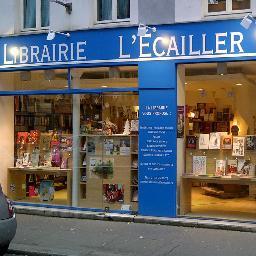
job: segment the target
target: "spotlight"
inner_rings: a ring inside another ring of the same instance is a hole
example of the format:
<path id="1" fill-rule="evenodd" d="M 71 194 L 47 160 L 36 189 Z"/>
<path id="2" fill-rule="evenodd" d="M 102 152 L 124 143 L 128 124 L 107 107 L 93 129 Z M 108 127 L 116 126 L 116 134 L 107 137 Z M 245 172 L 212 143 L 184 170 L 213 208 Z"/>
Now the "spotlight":
<path id="1" fill-rule="evenodd" d="M 50 30 L 48 33 L 47 38 L 48 41 L 50 41 L 54 39 L 57 33 L 58 34 L 65 36 L 69 38 L 70 36 L 70 34 L 68 33 L 64 33 Z"/>
<path id="2" fill-rule="evenodd" d="M 146 25 L 140 23 L 138 29 L 137 36 L 145 36 L 147 32 L 149 29 L 153 31 L 151 32 L 156 32 L 156 27 L 150 27 Z"/>
<path id="3" fill-rule="evenodd" d="M 255 23 L 255 21 L 254 17 L 250 14 L 247 14 L 243 19 L 240 24 L 240 25 L 246 29 L 250 29 L 249 28 L 253 22 L 254 21 Z"/>

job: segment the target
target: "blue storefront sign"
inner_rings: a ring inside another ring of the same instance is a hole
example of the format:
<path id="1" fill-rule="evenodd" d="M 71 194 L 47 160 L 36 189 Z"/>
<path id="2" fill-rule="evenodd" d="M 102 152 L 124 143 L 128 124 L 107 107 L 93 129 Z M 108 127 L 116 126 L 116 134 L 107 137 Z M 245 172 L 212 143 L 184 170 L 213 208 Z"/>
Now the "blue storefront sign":
<path id="1" fill-rule="evenodd" d="M 47 36 L 46 34 L 12 37 L 4 37 L 0 39 L 0 68 L 9 68 L 34 67 L 64 65 L 95 65 L 111 63 L 129 63 L 141 61 L 156 60 L 177 60 L 177 61 L 220 58 L 235 57 L 251 57 L 256 55 L 256 50 L 255 37 L 252 31 L 244 29 L 240 24 L 240 20 L 232 20 L 228 21 L 222 21 L 158 26 L 155 33 L 150 31 L 143 37 L 137 36 L 137 27 L 111 29 L 80 31 L 72 32 L 70 37 L 59 36 L 50 42 L 46 40 Z"/>
<path id="2" fill-rule="evenodd" d="M 46 40 L 47 34 L 41 34 L 25 36 L 4 37 L 0 39 L 0 69 L 5 70 L 52 68 L 92 66 L 125 65 L 138 64 L 139 76 L 139 96 L 140 118 L 139 155 L 139 213 L 143 215 L 162 216 L 175 216 L 177 205 L 176 199 L 177 187 L 177 168 L 176 164 L 177 154 L 176 138 L 177 134 L 177 90 L 176 67 L 178 63 L 251 59 L 256 58 L 256 41 L 255 34 L 250 30 L 245 30 L 240 24 L 239 20 L 209 22 L 158 26 L 156 32 L 149 31 L 144 37 L 137 36 L 137 27 L 81 31 L 72 32 L 70 37 L 59 36 L 50 42 Z"/>

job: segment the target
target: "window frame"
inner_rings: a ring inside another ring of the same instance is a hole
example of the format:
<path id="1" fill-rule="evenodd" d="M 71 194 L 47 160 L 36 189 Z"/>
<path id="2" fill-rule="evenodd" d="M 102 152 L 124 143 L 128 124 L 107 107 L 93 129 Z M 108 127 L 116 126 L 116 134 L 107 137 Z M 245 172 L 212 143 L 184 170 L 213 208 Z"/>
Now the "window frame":
<path id="1" fill-rule="evenodd" d="M 49 29 L 50 25 L 49 23 L 49 26 L 42 27 L 41 10 L 41 0 L 35 0 L 36 2 L 36 27 L 32 28 L 24 28 L 24 19 L 25 21 L 24 12 L 24 0 L 20 0 L 21 2 L 21 31 L 23 32 L 30 31 L 47 30 Z M 50 13 L 49 11 L 49 15 L 50 17 Z M 50 24 L 50 21 L 49 22 Z"/>
<path id="2" fill-rule="evenodd" d="M 99 21 L 98 18 L 98 1 L 96 0 L 95 3 L 95 14 L 96 20 L 95 18 L 96 22 L 94 23 L 99 24 L 114 23 L 129 22 L 131 18 L 131 0 L 130 3 L 130 18 L 120 19 L 117 18 L 117 6 L 118 8 L 117 1 L 119 0 L 112 0 L 112 12 L 111 10 L 112 15 L 112 19 L 110 20 L 105 20 Z"/>
<path id="3" fill-rule="evenodd" d="M 246 13 L 251 12 L 252 8 L 252 0 L 250 0 L 250 9 L 233 10 L 232 9 L 232 0 L 226 0 L 226 9 L 225 11 L 215 12 L 210 12 L 208 11 L 208 7 L 209 5 L 208 0 L 203 0 L 205 3 L 205 10 L 206 16 L 212 16 L 227 15 L 238 14 L 242 13 Z"/>

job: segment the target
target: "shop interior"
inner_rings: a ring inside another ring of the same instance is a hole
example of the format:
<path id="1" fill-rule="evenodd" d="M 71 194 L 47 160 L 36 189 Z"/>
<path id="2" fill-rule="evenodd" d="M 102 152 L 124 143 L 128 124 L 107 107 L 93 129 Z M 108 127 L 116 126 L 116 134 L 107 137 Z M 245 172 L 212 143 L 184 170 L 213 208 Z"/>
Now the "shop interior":
<path id="1" fill-rule="evenodd" d="M 77 69 L 71 70 L 71 88 L 82 89 L 111 89 L 111 92 L 84 93 L 72 95 L 67 94 L 47 95 L 24 95 L 8 97 L 3 96 L 0 100 L 8 109 L 9 116 L 1 117 L 5 124 L 5 128 L 8 132 L 3 140 L 10 150 L 6 155 L 4 163 L 1 168 L 0 177 L 6 188 L 8 196 L 15 201 L 52 204 L 71 205 L 72 191 L 72 180 L 74 172 L 78 173 L 78 205 L 82 207 L 122 210 L 123 205 L 128 205 L 129 209 L 137 210 L 138 202 L 138 94 L 132 91 L 116 92 L 112 88 L 136 88 L 138 75 L 137 67 L 133 67 L 108 67 Z M 2 85 L 2 90 L 56 90 L 68 88 L 68 70 L 49 70 L 27 71 L 0 74 L 0 81 Z"/>
<path id="2" fill-rule="evenodd" d="M 185 131 L 184 142 L 186 155 L 185 160 L 185 171 L 181 179 L 181 214 L 190 214 L 188 215 L 241 219 L 256 219 L 256 178 L 255 174 L 256 156 L 256 105 L 254 104 L 256 96 L 256 62 L 223 62 L 221 63 L 195 64 L 185 65 L 185 79 L 184 83 L 185 93 Z"/>

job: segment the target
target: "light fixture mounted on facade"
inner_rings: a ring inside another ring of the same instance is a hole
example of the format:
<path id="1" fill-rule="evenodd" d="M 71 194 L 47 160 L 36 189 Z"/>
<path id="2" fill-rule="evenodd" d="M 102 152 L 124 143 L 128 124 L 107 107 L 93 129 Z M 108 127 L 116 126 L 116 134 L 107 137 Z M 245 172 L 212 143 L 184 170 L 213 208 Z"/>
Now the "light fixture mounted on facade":
<path id="1" fill-rule="evenodd" d="M 58 34 L 65 36 L 69 38 L 70 36 L 70 34 L 68 33 L 64 33 L 51 30 L 48 32 L 47 39 L 49 41 L 50 41 L 54 39 L 57 33 Z"/>
<path id="2" fill-rule="evenodd" d="M 66 12 L 69 14 L 73 13 L 72 12 L 72 2 L 70 2 L 66 3 L 58 0 L 50 0 L 50 2 L 53 2 L 61 5 L 65 7 L 66 8 Z"/>
<path id="3" fill-rule="evenodd" d="M 156 27 L 151 27 L 140 23 L 138 29 L 137 36 L 145 36 L 147 32 L 149 29 L 153 31 L 151 32 L 156 32 Z"/>
<path id="4" fill-rule="evenodd" d="M 240 24 L 243 28 L 248 29 L 249 29 L 249 28 L 253 22 L 256 23 L 256 22 L 253 16 L 251 15 L 253 14 L 247 14 L 243 19 Z"/>

